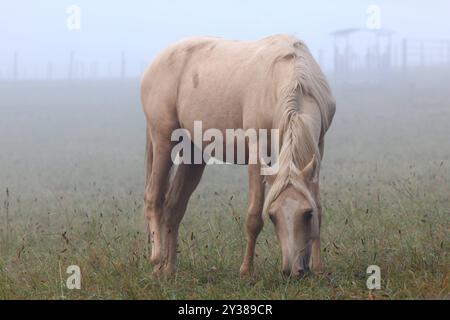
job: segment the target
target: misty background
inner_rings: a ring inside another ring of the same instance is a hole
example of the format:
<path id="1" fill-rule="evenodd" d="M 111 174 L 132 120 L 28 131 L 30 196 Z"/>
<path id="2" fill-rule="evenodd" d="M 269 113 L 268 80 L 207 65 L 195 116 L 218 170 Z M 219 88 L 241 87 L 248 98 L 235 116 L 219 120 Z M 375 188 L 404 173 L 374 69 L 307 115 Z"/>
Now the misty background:
<path id="1" fill-rule="evenodd" d="M 450 1 L 446 0 L 238 1 L 171 1 L 3 0 L 0 6 L 0 299 L 122 298 L 187 299 L 207 298 L 244 299 L 373 299 L 450 298 L 448 284 L 450 212 Z M 179 271 L 176 281 L 164 283 L 152 277 L 143 200 L 146 172 L 145 157 L 146 123 L 140 99 L 140 75 L 155 55 L 172 43 L 189 36 L 208 35 L 240 40 L 255 40 L 277 33 L 291 33 L 304 40 L 325 72 L 337 104 L 336 114 L 325 139 L 325 152 L 320 171 L 321 200 L 324 211 L 321 241 L 327 276 L 295 281 L 279 281 L 280 252 L 275 233 L 269 220 L 258 241 L 256 263 L 257 281 L 241 281 L 238 272 L 245 248 L 245 217 L 247 210 L 247 168 L 243 166 L 208 166 L 200 184 L 192 197 L 180 229 L 179 246 Z M 68 265 L 79 265 L 82 271 L 82 290 L 66 290 L 61 276 Z M 379 265 L 382 271 L 382 289 L 368 291 L 366 287 L 368 265 Z"/>
<path id="2" fill-rule="evenodd" d="M 65 79 L 72 73 L 73 78 L 138 77 L 156 54 L 168 45 L 185 37 L 197 35 L 207 35 L 242 40 L 252 40 L 278 33 L 288 33 L 296 35 L 305 41 L 324 69 L 329 72 L 335 70 L 333 32 L 349 28 L 366 28 L 369 17 L 368 9 L 371 4 L 380 7 L 379 27 L 392 32 L 392 65 L 400 65 L 402 56 L 402 39 L 425 41 L 426 56 L 433 50 L 447 50 L 450 58 L 450 49 L 437 49 L 435 44 L 428 41 L 450 41 L 450 1 L 444 0 L 423 1 L 419 0 L 390 0 L 298 1 L 293 0 L 271 1 L 209 1 L 203 0 L 183 1 L 179 0 L 165 1 L 133 1 L 128 3 L 102 0 L 92 1 L 83 0 L 73 1 L 17 1 L 2 1 L 0 7 L 0 79 Z M 73 12 L 69 9 L 71 5 L 79 6 L 79 28 L 74 29 L 69 26 Z M 355 51 L 371 35 L 363 33 L 361 37 L 353 40 L 352 47 Z M 446 53 L 438 52 L 442 57 L 434 59 L 446 61 Z M 360 51 L 364 54 L 365 46 Z"/>

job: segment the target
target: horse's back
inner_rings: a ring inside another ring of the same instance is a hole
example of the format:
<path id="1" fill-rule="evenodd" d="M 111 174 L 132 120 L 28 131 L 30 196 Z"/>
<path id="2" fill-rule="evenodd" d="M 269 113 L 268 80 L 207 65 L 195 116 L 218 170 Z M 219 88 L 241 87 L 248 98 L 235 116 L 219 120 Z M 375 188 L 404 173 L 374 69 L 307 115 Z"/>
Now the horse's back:
<path id="1" fill-rule="evenodd" d="M 270 118 L 279 90 L 287 85 L 293 77 L 295 57 L 306 54 L 307 49 L 303 42 L 289 35 L 275 35 L 256 41 L 235 41 L 209 37 L 198 37 L 185 39 L 170 46 L 159 55 L 145 72 L 142 82 L 142 99 L 147 117 L 158 119 L 159 115 L 174 117 L 183 126 L 188 126 L 195 120 L 203 120 L 206 127 L 222 128 L 236 128 L 245 126 L 245 118 L 252 116 Z M 258 108 L 258 115 L 255 115 L 255 108 Z"/>

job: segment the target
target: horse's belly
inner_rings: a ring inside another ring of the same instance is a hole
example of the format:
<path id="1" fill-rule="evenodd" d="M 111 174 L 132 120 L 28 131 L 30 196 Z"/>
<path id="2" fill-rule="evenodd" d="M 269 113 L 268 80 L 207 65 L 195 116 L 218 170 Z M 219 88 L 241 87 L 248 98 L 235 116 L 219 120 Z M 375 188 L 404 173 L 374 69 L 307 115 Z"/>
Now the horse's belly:
<path id="1" fill-rule="evenodd" d="M 222 162 L 244 165 L 258 163 L 261 155 L 271 155 L 272 138 L 271 134 L 271 130 L 262 130 L 259 128 L 242 128 L 231 121 L 227 127 L 223 122 L 214 127 L 207 125 L 205 126 L 202 120 L 196 120 L 185 125 L 182 129 L 185 133 L 183 139 L 188 140 L 193 143 L 195 147 L 193 151 L 198 153 L 194 159 L 202 159 L 207 162 L 210 156 Z"/>

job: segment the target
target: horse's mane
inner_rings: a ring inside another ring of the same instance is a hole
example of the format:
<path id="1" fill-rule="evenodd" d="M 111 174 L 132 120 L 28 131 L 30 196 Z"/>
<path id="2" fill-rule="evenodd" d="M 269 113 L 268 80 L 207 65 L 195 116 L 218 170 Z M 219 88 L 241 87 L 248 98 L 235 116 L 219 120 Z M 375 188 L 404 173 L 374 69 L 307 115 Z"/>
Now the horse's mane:
<path id="1" fill-rule="evenodd" d="M 325 77 L 304 43 L 293 37 L 287 37 L 290 44 L 288 52 L 283 52 L 283 57 L 290 56 L 293 64 L 293 77 L 281 91 L 279 102 L 274 115 L 274 127 L 279 129 L 281 145 L 281 149 L 278 161 L 279 168 L 277 176 L 266 198 L 263 212 L 266 212 L 269 206 L 287 186 L 291 185 L 299 191 L 305 191 L 306 186 L 297 177 L 314 156 L 317 162 L 321 159 L 318 150 L 318 142 L 313 138 L 302 114 L 302 101 L 304 97 L 308 96 L 315 100 L 321 116 L 321 139 L 330 126 L 335 110 L 335 102 L 332 96 L 331 91 Z"/>

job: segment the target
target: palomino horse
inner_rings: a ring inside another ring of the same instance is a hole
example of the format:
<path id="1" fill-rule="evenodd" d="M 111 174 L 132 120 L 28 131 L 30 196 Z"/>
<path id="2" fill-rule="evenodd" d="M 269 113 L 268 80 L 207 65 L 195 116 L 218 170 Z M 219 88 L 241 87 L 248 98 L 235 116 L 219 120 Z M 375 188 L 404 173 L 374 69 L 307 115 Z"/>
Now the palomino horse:
<path id="1" fill-rule="evenodd" d="M 200 181 L 206 163 L 189 164 L 180 163 L 173 178 L 169 178 L 173 162 L 171 151 L 174 146 L 171 135 L 174 130 L 182 128 L 193 134 L 195 121 L 202 121 L 204 129 L 215 128 L 224 133 L 227 128 L 242 129 L 278 129 L 281 149 L 278 160 L 278 172 L 264 177 L 261 173 L 262 161 L 248 165 L 249 183 L 249 204 L 246 222 L 247 248 L 240 270 L 241 275 L 248 275 L 252 273 L 256 240 L 263 226 L 263 211 L 267 214 L 274 224 L 282 251 L 282 272 L 287 275 L 300 275 L 308 269 L 318 272 L 322 269 L 320 257 L 320 236 L 321 208 L 319 194 L 319 170 L 324 148 L 324 136 L 330 125 L 335 112 L 335 102 L 325 77 L 304 43 L 294 37 L 286 35 L 278 35 L 252 42 L 244 42 L 205 37 L 188 39 L 171 46 L 158 56 L 146 71 L 142 79 L 141 96 L 147 123 L 147 179 L 145 191 L 145 208 L 152 250 L 151 257 L 156 273 L 171 275 L 175 272 L 178 230 L 190 197 Z"/>

